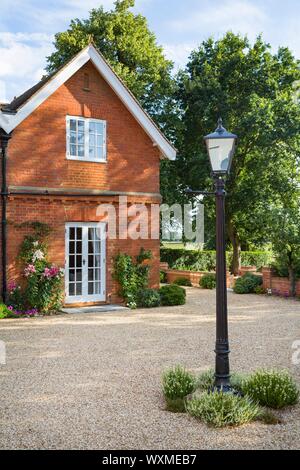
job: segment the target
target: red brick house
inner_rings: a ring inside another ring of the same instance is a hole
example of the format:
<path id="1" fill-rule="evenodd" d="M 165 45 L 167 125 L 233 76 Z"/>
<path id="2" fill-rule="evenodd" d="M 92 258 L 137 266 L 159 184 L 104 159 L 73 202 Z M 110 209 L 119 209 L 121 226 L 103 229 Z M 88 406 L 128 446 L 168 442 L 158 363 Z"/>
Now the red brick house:
<path id="1" fill-rule="evenodd" d="M 0 112 L 0 132 L 2 168 L 1 176 L 2 180 L 1 269 L 2 291 L 5 297 L 8 280 L 20 276 L 16 259 L 20 244 L 28 231 L 27 227 L 20 227 L 20 223 L 35 221 L 46 222 L 53 229 L 50 236 L 49 253 L 50 260 L 65 269 L 65 302 L 69 304 L 75 303 L 113 302 L 117 300 L 117 289 L 112 277 L 112 260 L 119 251 L 136 256 L 141 247 L 151 250 L 154 256 L 151 268 L 151 286 L 157 286 L 159 279 L 159 239 L 135 240 L 118 238 L 97 241 L 96 224 L 102 221 L 97 214 L 98 204 L 113 203 L 118 217 L 119 196 L 127 196 L 129 204 L 143 204 L 147 206 L 160 203 L 159 184 L 159 166 L 160 158 L 176 159 L 176 150 L 164 136 L 93 45 L 89 45 L 54 75 L 39 83 L 9 104 L 2 105 Z"/>

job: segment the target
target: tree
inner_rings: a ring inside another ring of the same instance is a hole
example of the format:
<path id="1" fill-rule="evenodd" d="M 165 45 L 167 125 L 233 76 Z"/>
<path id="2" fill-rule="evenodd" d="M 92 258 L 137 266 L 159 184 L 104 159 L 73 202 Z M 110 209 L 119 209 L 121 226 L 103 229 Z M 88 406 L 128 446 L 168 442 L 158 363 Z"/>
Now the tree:
<path id="1" fill-rule="evenodd" d="M 299 202 L 293 204 L 290 200 L 287 205 L 284 204 L 280 207 L 274 208 L 271 215 L 272 237 L 273 248 L 276 255 L 277 265 L 284 275 L 287 270 L 290 283 L 290 295 L 295 296 L 296 294 L 296 278 L 300 273 L 300 215 Z"/>
<path id="2" fill-rule="evenodd" d="M 171 75 L 173 64 L 164 57 L 162 48 L 157 44 L 155 36 L 148 28 L 146 18 L 139 14 L 135 15 L 129 9 L 135 5 L 135 0 L 116 0 L 114 9 L 110 11 L 104 11 L 103 7 L 91 10 L 88 19 L 84 20 L 76 19 L 72 20 L 67 31 L 56 34 L 54 44 L 56 51 L 47 58 L 47 73 L 54 73 L 92 40 L 115 71 L 159 125 L 165 122 L 164 112 L 170 101 L 173 91 L 173 80 Z"/>
<path id="3" fill-rule="evenodd" d="M 211 187 L 208 158 L 203 142 L 203 137 L 215 128 L 218 117 L 222 116 L 226 128 L 239 136 L 239 144 L 236 150 L 231 172 L 227 182 L 228 195 L 226 201 L 227 233 L 233 248 L 233 258 L 232 271 L 237 274 L 240 263 L 241 243 L 262 243 L 270 239 L 266 219 L 269 208 L 278 193 L 278 187 L 288 183 L 290 172 L 295 171 L 300 148 L 300 109 L 294 95 L 299 89 L 300 72 L 298 63 L 287 48 L 280 48 L 276 54 L 272 54 L 269 46 L 259 36 L 252 46 L 246 38 L 229 32 L 221 39 L 217 41 L 210 39 L 204 42 L 191 55 L 185 71 L 179 74 L 178 81 L 179 90 L 178 95 L 184 114 L 184 134 L 177 164 L 177 174 L 181 174 L 182 186 L 190 186 L 196 188 L 207 189 Z M 212 200 L 208 205 L 212 208 Z M 212 218 L 210 210 L 208 218 Z"/>

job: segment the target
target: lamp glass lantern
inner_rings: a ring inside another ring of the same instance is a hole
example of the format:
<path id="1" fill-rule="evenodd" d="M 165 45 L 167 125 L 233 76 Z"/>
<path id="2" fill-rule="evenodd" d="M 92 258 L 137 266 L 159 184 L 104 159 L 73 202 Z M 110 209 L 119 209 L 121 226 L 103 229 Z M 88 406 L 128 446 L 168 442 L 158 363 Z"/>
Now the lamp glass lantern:
<path id="1" fill-rule="evenodd" d="M 204 137 L 207 147 L 211 167 L 213 175 L 220 175 L 220 176 L 229 174 L 231 166 L 233 154 L 234 154 L 237 137 L 236 135 L 229 132 L 223 127 L 221 117 L 218 121 L 218 126 L 216 130 L 212 133 Z"/>

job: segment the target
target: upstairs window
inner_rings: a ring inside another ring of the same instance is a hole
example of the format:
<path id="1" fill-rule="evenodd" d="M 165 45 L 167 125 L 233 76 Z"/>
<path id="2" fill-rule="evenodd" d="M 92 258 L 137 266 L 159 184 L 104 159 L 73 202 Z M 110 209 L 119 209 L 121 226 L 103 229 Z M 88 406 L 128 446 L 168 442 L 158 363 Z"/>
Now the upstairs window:
<path id="1" fill-rule="evenodd" d="M 75 160 L 99 162 L 106 162 L 106 121 L 88 118 L 67 116 L 67 158 Z"/>

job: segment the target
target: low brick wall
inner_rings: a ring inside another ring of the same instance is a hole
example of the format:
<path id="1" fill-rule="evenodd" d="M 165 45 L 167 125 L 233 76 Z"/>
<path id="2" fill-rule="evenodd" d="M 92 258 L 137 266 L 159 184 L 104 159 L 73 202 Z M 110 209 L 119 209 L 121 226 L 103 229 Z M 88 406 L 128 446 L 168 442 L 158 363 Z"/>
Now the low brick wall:
<path id="1" fill-rule="evenodd" d="M 256 266 L 241 266 L 241 268 L 239 270 L 239 276 L 243 276 L 245 274 L 249 272 L 252 273 L 256 273 L 257 271 L 257 270 Z"/>
<path id="2" fill-rule="evenodd" d="M 209 274 L 213 274 L 209 272 L 200 272 L 181 270 L 163 269 L 166 273 L 167 277 L 167 282 L 169 283 L 173 283 L 176 279 L 180 278 L 184 278 L 190 280 L 192 286 L 199 286 L 200 279 L 205 275 Z M 235 281 L 235 277 L 233 276 L 228 272 L 227 273 L 227 287 L 229 288 L 233 287 Z"/>
<path id="3" fill-rule="evenodd" d="M 290 283 L 288 278 L 274 276 L 271 268 L 262 268 L 263 282 L 263 289 L 271 289 L 272 293 L 277 294 L 284 296 L 290 296 Z M 296 281 L 296 295 L 300 295 L 300 281 Z"/>

